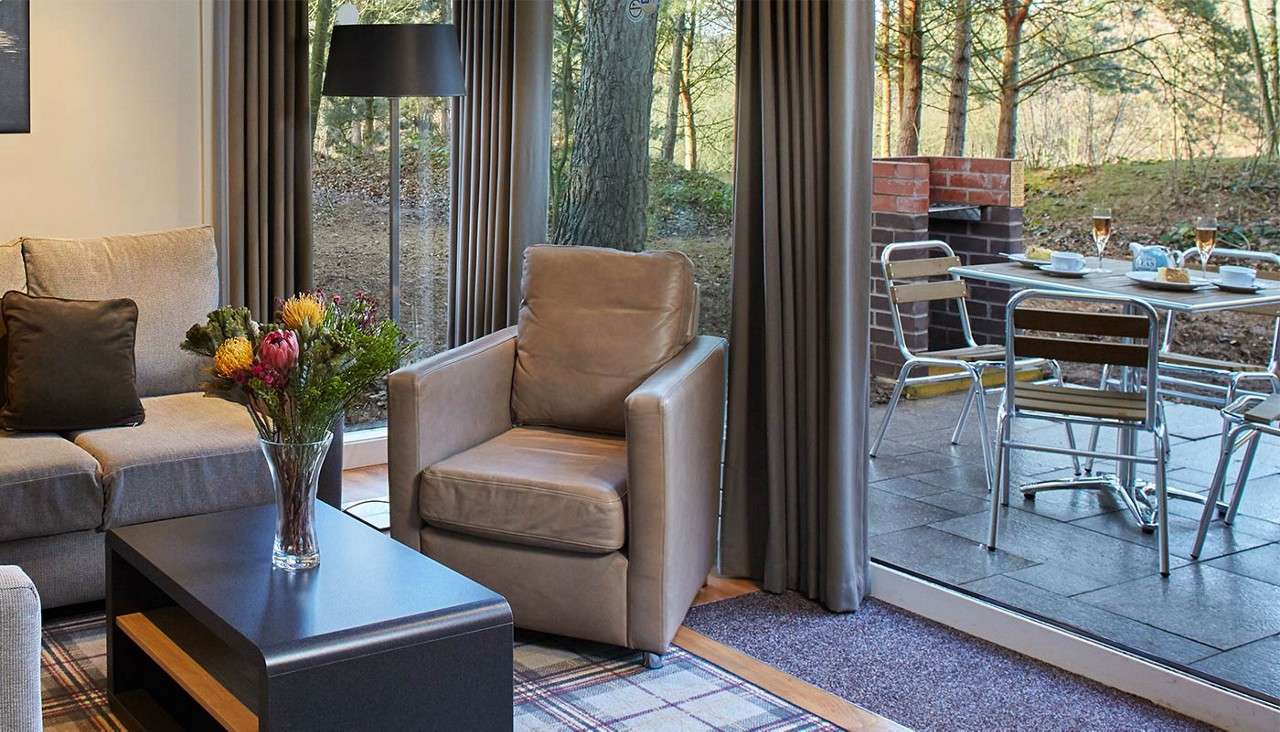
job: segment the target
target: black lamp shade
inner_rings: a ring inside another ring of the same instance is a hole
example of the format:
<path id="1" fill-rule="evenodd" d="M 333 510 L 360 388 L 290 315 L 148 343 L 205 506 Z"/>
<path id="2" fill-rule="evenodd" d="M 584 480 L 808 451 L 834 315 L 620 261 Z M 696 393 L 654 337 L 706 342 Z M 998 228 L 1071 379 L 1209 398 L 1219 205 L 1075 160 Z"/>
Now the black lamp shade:
<path id="1" fill-rule="evenodd" d="M 323 89 L 323 95 L 369 97 L 429 97 L 462 96 L 466 93 L 455 26 L 448 24 L 366 24 L 335 26 L 331 35 Z"/>

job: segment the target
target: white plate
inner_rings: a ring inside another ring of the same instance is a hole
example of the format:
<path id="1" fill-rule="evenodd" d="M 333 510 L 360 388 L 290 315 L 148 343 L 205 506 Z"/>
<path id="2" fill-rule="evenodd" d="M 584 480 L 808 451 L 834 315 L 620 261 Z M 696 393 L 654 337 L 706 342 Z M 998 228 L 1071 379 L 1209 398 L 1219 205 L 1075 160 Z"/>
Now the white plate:
<path id="1" fill-rule="evenodd" d="M 1068 270 L 1056 269 L 1052 265 L 1042 264 L 1036 267 L 1041 271 L 1054 276 L 1070 278 L 1082 278 L 1091 274 L 1106 273 L 1108 270 L 1097 268 L 1085 268 L 1077 270 Z"/>
<path id="2" fill-rule="evenodd" d="M 1176 291 L 1193 291 L 1209 287 L 1210 283 L 1194 274 L 1190 274 L 1191 283 L 1169 282 L 1157 279 L 1157 272 L 1151 271 L 1131 271 L 1125 273 L 1128 278 L 1143 286 L 1158 289 Z"/>
<path id="3" fill-rule="evenodd" d="M 1244 293 L 1251 294 L 1274 288 L 1277 283 L 1264 280 L 1256 280 L 1252 285 L 1242 285 L 1228 284 L 1219 279 L 1209 279 L 1211 283 L 1222 290 L 1235 293 Z"/>
<path id="4" fill-rule="evenodd" d="M 1003 256 L 1014 262 L 1027 267 L 1037 268 L 1047 263 L 1048 260 L 1038 260 L 1029 258 L 1023 253 L 1002 253 Z"/>

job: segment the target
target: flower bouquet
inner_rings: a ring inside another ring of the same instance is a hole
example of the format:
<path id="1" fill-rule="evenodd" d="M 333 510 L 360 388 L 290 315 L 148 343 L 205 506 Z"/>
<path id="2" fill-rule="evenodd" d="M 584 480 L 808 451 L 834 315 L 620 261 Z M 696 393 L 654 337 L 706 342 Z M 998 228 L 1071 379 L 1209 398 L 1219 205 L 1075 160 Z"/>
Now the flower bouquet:
<path id="1" fill-rule="evenodd" d="M 395 322 L 378 317 L 375 301 L 362 294 L 348 302 L 318 293 L 304 293 L 285 300 L 278 311 L 278 323 L 257 323 L 245 307 L 222 307 L 210 313 L 206 323 L 191 326 L 180 348 L 212 359 L 211 380 L 204 385 L 206 394 L 244 402 L 255 425 L 271 471 L 277 499 L 277 526 L 272 559 L 274 566 L 290 570 L 310 568 L 320 563 L 314 523 L 314 505 L 320 468 L 332 438 L 329 427 L 376 382 L 395 369 L 412 348 Z"/>

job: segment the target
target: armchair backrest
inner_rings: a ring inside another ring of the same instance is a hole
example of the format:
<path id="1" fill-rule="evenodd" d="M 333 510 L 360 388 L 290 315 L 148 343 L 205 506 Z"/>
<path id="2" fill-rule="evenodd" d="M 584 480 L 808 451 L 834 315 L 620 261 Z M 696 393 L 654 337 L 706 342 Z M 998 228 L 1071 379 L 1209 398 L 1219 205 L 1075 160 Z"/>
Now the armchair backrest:
<path id="1" fill-rule="evenodd" d="M 523 302 L 519 313 L 511 406 L 516 423 L 623 434 L 625 430 L 624 400 L 644 380 L 683 349 L 696 333 L 697 297 L 691 260 L 680 252 L 660 251 L 634 253 L 602 248 L 539 245 L 525 250 L 523 274 Z"/>

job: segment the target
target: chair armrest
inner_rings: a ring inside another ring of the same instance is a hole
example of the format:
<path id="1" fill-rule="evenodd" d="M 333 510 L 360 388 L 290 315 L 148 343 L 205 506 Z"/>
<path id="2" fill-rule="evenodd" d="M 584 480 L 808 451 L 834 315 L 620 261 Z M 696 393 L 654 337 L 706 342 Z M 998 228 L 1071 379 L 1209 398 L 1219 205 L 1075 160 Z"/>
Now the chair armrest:
<path id="1" fill-rule="evenodd" d="M 628 459 L 628 572 L 629 640 L 632 648 L 658 653 L 665 652 L 692 601 L 714 564 L 720 485 L 726 387 L 726 342 L 719 337 L 699 336 L 628 395 L 625 406 Z"/>
<path id="2" fill-rule="evenodd" d="M 391 531 L 394 538 L 420 551 L 420 531 L 423 525 L 419 509 L 418 477 L 423 470 L 445 458 L 475 446 L 511 428 L 510 400 L 516 350 L 516 330 L 514 326 L 397 370 L 388 377 L 388 461 Z"/>
<path id="3" fill-rule="evenodd" d="M 40 662 L 41 630 L 40 600 L 35 586 L 20 568 L 13 566 L 0 566 L 0 720 L 4 729 L 24 732 L 42 729 Z"/>

